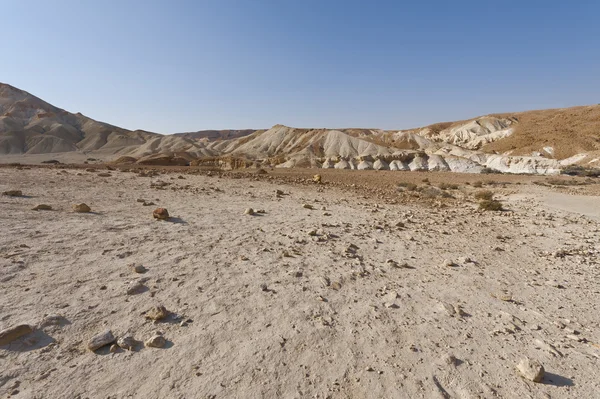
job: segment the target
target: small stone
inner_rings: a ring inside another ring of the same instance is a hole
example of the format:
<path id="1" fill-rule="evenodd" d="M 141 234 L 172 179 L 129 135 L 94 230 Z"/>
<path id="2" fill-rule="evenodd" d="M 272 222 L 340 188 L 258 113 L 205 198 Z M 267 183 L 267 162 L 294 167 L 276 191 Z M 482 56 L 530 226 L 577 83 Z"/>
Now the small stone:
<path id="1" fill-rule="evenodd" d="M 152 308 L 147 312 L 146 313 L 145 317 L 148 319 L 155 320 L 161 320 L 165 318 L 169 315 L 169 311 L 162 305 L 159 305 Z"/>
<path id="2" fill-rule="evenodd" d="M 334 281 L 336 282 L 331 283 L 331 288 L 336 291 L 341 289 L 342 288 L 342 284 L 340 282 Z"/>
<path id="3" fill-rule="evenodd" d="M 52 207 L 50 205 L 44 204 L 38 204 L 40 205 L 36 205 L 32 210 L 52 210 Z"/>
<path id="4" fill-rule="evenodd" d="M 254 209 L 252 208 L 247 208 L 244 212 L 244 214 L 249 215 L 254 215 L 255 213 Z"/>
<path id="5" fill-rule="evenodd" d="M 498 299 L 505 302 L 509 302 L 513 301 L 513 297 L 512 293 L 508 291 L 506 291 L 499 293 L 497 296 Z"/>
<path id="6" fill-rule="evenodd" d="M 142 265 L 139 265 L 135 264 L 133 266 L 133 271 L 136 273 L 144 273 L 148 270 Z"/>
<path id="7" fill-rule="evenodd" d="M 276 189 L 276 195 L 280 196 L 284 195 L 284 192 L 283 191 L 278 189 L 277 191 Z"/>
<path id="8" fill-rule="evenodd" d="M 545 284 L 551 287 L 562 289 L 566 288 L 565 287 L 557 282 L 558 281 L 553 280 L 549 280 L 548 282 L 547 280 Z"/>
<path id="9" fill-rule="evenodd" d="M 581 336 L 573 334 L 569 334 L 565 336 L 567 337 L 566 338 L 573 340 L 577 342 L 582 342 L 584 340 Z"/>
<path id="10" fill-rule="evenodd" d="M 443 363 L 449 365 L 454 366 L 458 365 L 458 360 L 454 355 L 450 353 L 445 353 L 447 354 L 443 355 L 441 359 Z"/>
<path id="11" fill-rule="evenodd" d="M 533 360 L 526 357 L 524 358 L 518 363 L 517 368 L 521 375 L 525 378 L 531 381 L 536 382 L 541 382 L 544 376 L 545 372 L 544 368 L 537 360 Z"/>
<path id="12" fill-rule="evenodd" d="M 145 342 L 145 346 L 147 347 L 162 348 L 166 345 L 166 339 L 161 335 L 155 334 Z"/>
<path id="13" fill-rule="evenodd" d="M 147 201 L 144 199 L 137 199 L 136 202 L 140 203 L 144 203 Z"/>
<path id="14" fill-rule="evenodd" d="M 131 336 L 124 336 L 126 337 L 122 337 L 117 340 L 117 345 L 121 348 L 125 350 L 133 351 L 137 345 L 138 342 Z"/>
<path id="15" fill-rule="evenodd" d="M 126 292 L 128 296 L 129 295 L 133 295 L 141 293 L 146 290 L 147 287 L 140 281 L 137 280 L 135 281 L 130 282 Z"/>
<path id="16" fill-rule="evenodd" d="M 462 317 L 467 316 L 467 313 L 465 312 L 464 311 L 460 305 L 456 305 L 454 306 L 455 312 L 459 317 Z"/>
<path id="17" fill-rule="evenodd" d="M 441 302 L 441 306 L 443 310 L 447 313 L 448 316 L 454 316 L 456 313 L 455 307 L 454 306 L 450 304 L 445 302 Z"/>
<path id="18" fill-rule="evenodd" d="M 49 315 L 45 317 L 44 317 L 42 321 L 40 323 L 38 327 L 41 328 L 49 326 L 58 326 L 62 324 L 66 324 L 67 320 L 63 317 L 59 315 Z"/>
<path id="19" fill-rule="evenodd" d="M 110 330 L 106 330 L 92 337 L 88 343 L 88 350 L 94 351 L 106 345 L 113 343 L 115 339 L 111 331 Z"/>
<path id="20" fill-rule="evenodd" d="M 88 205 L 84 203 L 81 203 L 73 205 L 73 209 L 75 212 L 82 213 L 86 213 L 91 212 L 91 208 Z"/>
<path id="21" fill-rule="evenodd" d="M 33 332 L 33 328 L 29 325 L 22 324 L 24 325 L 17 325 L 0 331 L 0 346 L 5 345 L 29 333 Z"/>
<path id="22" fill-rule="evenodd" d="M 266 292 L 268 291 L 268 287 L 267 284 L 263 283 L 259 285 L 261 286 L 260 287 L 261 291 Z"/>
<path id="23" fill-rule="evenodd" d="M 3 192 L 3 195 L 16 197 L 21 196 L 22 196 L 22 191 L 20 190 L 8 190 Z"/>
<path id="24" fill-rule="evenodd" d="M 447 267 L 451 267 L 456 266 L 455 262 L 449 259 L 445 259 L 443 262 L 443 266 Z"/>
<path id="25" fill-rule="evenodd" d="M 317 183 L 321 183 L 322 179 L 321 175 L 317 174 L 313 176 L 313 181 Z"/>
<path id="26" fill-rule="evenodd" d="M 102 173 L 97 174 L 98 177 L 111 177 L 111 174 L 109 173 L 104 172 Z"/>
<path id="27" fill-rule="evenodd" d="M 307 205 L 306 203 L 302 205 L 303 208 L 312 210 L 315 208 L 312 205 L 308 204 Z"/>
<path id="28" fill-rule="evenodd" d="M 153 212 L 153 217 L 156 219 L 161 220 L 165 220 L 169 219 L 169 214 L 166 208 L 156 208 Z"/>

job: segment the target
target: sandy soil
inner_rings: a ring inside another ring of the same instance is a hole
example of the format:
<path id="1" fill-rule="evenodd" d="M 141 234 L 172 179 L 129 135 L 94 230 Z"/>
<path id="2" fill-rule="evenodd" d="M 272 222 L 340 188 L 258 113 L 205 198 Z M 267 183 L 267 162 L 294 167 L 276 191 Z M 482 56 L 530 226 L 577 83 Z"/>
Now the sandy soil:
<path id="1" fill-rule="evenodd" d="M 506 212 L 480 212 L 471 196 L 477 189 L 465 183 L 454 194 L 455 200 L 423 204 L 406 194 L 399 195 L 394 182 L 373 183 L 373 175 L 347 172 L 338 184 L 304 184 L 304 178 L 315 171 L 278 172 L 258 177 L 230 173 L 228 177 L 172 173 L 143 177 L 131 172 L 111 171 L 107 178 L 81 169 L 39 168 L 26 169 L 0 168 L 0 191 L 22 189 L 24 197 L 0 196 L 3 214 L 0 230 L 0 330 L 24 323 L 36 326 L 35 331 L 0 348 L 0 397 L 35 398 L 501 398 L 594 398 L 599 392 L 600 327 L 599 228 L 594 185 L 560 189 L 531 184 L 526 179 L 488 185 L 505 204 Z M 101 349 L 93 352 L 86 348 L 91 336 L 108 329 L 118 338 L 129 335 L 143 342 L 159 330 L 168 341 L 164 348 L 145 347 L 141 342 L 134 351 Z M 541 384 L 521 378 L 515 367 L 525 355 L 540 362 L 547 371 Z M 150 308 L 161 303 L 172 313 L 165 319 L 155 323 L 143 317 Z M 152 220 L 152 212 L 156 206 L 166 207 L 173 218 L 169 221 Z M 462 175 L 426 174 L 431 182 L 462 179 Z M 73 213 L 72 204 L 88 203 L 93 213 Z M 392 172 L 392 178 L 422 179 L 418 174 Z M 136 280 L 144 285 L 137 293 L 126 293 Z M 52 205 L 52 211 L 30 210 L 41 203 Z M 138 275 L 130 265 L 143 265 L 148 271 Z M 248 207 L 266 212 L 246 216 Z M 495 181 L 521 177 L 492 176 Z M 138 199 L 156 203 L 145 207 Z"/>

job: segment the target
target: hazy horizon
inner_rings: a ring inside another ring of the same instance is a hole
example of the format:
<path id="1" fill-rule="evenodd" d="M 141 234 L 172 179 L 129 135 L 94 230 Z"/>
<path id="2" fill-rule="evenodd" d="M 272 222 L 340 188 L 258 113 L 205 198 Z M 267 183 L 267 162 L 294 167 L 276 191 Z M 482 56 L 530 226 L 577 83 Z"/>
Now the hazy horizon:
<path id="1" fill-rule="evenodd" d="M 56 4 L 36 1 L 3 5 L 7 17 L 0 28 L 5 39 L 4 54 L 11 60 L 0 65 L 0 80 L 61 108 L 124 128 L 166 134 L 204 130 L 239 129 L 266 129 L 278 123 L 295 127 L 408 129 L 438 122 L 466 119 L 486 114 L 596 104 L 600 90 L 599 25 L 593 20 L 600 12 L 600 3 L 522 2 L 510 1 L 491 6 L 470 0 L 452 4 L 440 1 L 403 5 L 388 0 L 371 4 L 357 1 L 255 2 L 179 2 L 176 6 L 156 1 L 119 3 L 115 1 L 85 4 L 69 0 Z"/>

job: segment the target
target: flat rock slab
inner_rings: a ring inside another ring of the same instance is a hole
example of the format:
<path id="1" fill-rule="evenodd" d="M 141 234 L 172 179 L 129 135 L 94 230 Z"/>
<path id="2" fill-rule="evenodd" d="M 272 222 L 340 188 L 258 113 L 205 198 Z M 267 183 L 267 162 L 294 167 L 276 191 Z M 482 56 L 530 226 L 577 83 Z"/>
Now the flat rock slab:
<path id="1" fill-rule="evenodd" d="M 0 331 L 0 346 L 5 345 L 29 333 L 33 332 L 33 328 L 29 325 L 24 324 L 8 328 L 4 330 Z"/>

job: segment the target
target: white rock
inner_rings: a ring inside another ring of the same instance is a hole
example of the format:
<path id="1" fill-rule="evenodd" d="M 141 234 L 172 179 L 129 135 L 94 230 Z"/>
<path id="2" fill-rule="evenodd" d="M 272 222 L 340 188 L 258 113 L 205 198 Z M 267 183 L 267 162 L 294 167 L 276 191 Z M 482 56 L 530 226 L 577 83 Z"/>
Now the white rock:
<path id="1" fill-rule="evenodd" d="M 518 363 L 517 368 L 521 375 L 525 378 L 531 381 L 536 382 L 541 382 L 544 376 L 545 372 L 544 367 L 536 360 L 530 359 L 525 357 Z"/>
<path id="2" fill-rule="evenodd" d="M 88 343 L 88 350 L 94 351 L 106 345 L 113 343 L 115 340 L 115 338 L 110 330 L 106 330 L 92 337 Z"/>
<path id="3" fill-rule="evenodd" d="M 161 335 L 155 334 L 145 342 L 145 346 L 148 347 L 163 348 L 166 344 L 166 339 Z"/>

